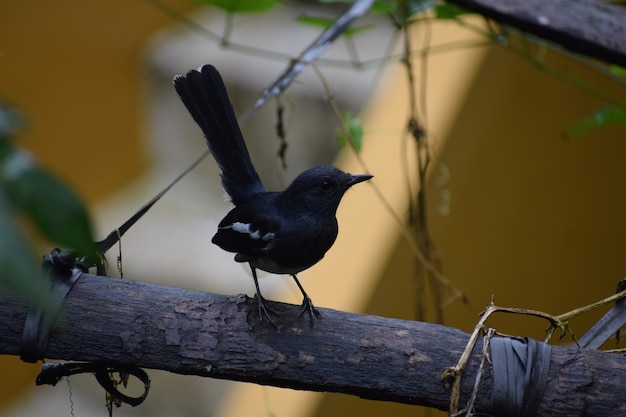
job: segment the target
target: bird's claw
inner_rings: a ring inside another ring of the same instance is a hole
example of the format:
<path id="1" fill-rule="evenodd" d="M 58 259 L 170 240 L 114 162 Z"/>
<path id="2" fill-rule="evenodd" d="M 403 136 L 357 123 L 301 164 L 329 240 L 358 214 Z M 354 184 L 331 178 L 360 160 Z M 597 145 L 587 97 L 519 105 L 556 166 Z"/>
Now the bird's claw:
<path id="1" fill-rule="evenodd" d="M 310 297 L 306 296 L 308 297 L 304 297 L 302 304 L 302 309 L 299 315 L 300 316 L 306 312 L 308 312 L 310 317 L 312 321 L 314 316 L 318 317 L 320 319 L 322 318 L 322 314 L 315 308 Z"/>
<path id="2" fill-rule="evenodd" d="M 276 314 L 274 310 L 273 310 L 269 307 L 265 305 L 265 299 L 257 293 L 256 296 L 258 304 L 259 319 L 262 324 L 264 317 L 276 328 L 278 327 L 272 318 L 271 318 L 269 313 Z"/>

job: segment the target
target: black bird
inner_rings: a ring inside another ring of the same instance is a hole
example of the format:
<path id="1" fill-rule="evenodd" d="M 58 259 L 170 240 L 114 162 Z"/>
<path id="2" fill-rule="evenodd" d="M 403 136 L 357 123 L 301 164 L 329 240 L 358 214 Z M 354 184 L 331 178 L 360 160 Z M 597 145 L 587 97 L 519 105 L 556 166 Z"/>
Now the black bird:
<path id="1" fill-rule="evenodd" d="M 333 244 L 338 232 L 336 211 L 342 197 L 348 188 L 355 184 L 370 179 L 372 175 L 351 175 L 331 166 L 319 166 L 305 171 L 297 177 L 287 189 L 281 192 L 270 192 L 266 191 L 251 160 L 220 74 L 212 65 L 205 65 L 199 69 L 187 72 L 186 76 L 177 75 L 173 80 L 176 91 L 193 118 L 200 127 L 210 150 L 221 170 L 222 185 L 235 206 L 220 223 L 212 242 L 227 251 L 236 253 L 235 262 L 249 262 L 253 277 L 261 322 L 264 316 L 272 323 L 259 288 L 256 269 L 278 274 L 288 274 L 292 276 L 303 295 L 302 312 L 308 311 L 311 317 L 321 316 L 297 278 L 296 274 L 316 264 Z"/>

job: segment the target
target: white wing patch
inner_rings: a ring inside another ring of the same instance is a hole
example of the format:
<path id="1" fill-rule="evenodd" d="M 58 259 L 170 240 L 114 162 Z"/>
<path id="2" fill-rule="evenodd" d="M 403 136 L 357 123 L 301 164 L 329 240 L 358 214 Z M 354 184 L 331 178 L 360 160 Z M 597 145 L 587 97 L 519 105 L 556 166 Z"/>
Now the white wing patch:
<path id="1" fill-rule="evenodd" d="M 251 239 L 256 240 L 268 241 L 274 239 L 275 235 L 274 233 L 269 232 L 265 234 L 261 235 L 260 230 L 252 231 L 251 224 L 239 222 L 235 222 L 231 225 L 224 228 L 231 228 L 234 232 L 245 233 L 249 235 Z"/>

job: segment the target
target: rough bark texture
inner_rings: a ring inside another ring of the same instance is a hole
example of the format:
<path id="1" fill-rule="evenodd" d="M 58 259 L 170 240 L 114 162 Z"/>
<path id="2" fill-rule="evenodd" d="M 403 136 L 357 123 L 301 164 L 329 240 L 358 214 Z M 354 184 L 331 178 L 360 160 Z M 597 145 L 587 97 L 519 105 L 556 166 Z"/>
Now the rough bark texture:
<path id="1" fill-rule="evenodd" d="M 625 67 L 626 65 L 626 9 L 622 7 L 597 0 L 448 0 L 448 1 L 495 20 L 512 26 L 558 44 L 569 50 Z"/>
<path id="2" fill-rule="evenodd" d="M 52 334 L 45 353 L 46 358 L 83 361 L 105 360 L 136 364 L 140 367 L 305 390 L 340 392 L 373 399 L 423 405 L 444 410 L 448 409 L 449 391 L 440 380 L 444 368 L 455 364 L 470 336 L 458 330 L 438 325 L 321 309 L 324 318 L 311 325 L 308 316 L 298 317 L 300 307 L 278 303 L 269 303 L 276 313 L 277 329 L 268 323 L 259 323 L 255 301 L 243 296 L 223 296 L 112 278 L 83 275 L 71 291 L 64 305 L 61 319 Z M 539 415 L 552 416 L 591 416 L 626 415 L 626 403 L 622 394 L 626 385 L 626 361 L 622 356 L 567 347 L 554 347 L 548 384 Z M 18 355 L 27 308 L 7 292 L 0 291 L 0 353 Z M 463 379 L 461 404 L 465 403 L 472 390 L 482 345 L 480 340 Z M 476 411 L 490 412 L 491 374 L 487 367 L 482 378 L 476 405 Z"/>

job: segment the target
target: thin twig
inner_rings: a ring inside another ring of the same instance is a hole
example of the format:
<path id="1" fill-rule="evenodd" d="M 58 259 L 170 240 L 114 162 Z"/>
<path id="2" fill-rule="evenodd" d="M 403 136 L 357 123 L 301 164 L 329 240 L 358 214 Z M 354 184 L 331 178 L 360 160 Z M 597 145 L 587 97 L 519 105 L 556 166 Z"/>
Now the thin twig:
<path id="1" fill-rule="evenodd" d="M 403 239 L 407 242 L 412 253 L 435 278 L 450 291 L 453 297 L 460 300 L 469 305 L 468 301 L 464 293 L 455 287 L 453 283 L 444 275 L 438 269 L 435 265 L 431 263 L 421 251 L 413 235 L 407 229 L 405 224 L 385 197 L 375 181 L 368 181 L 369 185 L 375 194 L 378 200 L 386 211 L 394 221 Z M 370 171 L 365 161 L 357 151 L 348 128 L 343 120 L 340 109 L 335 101 L 332 90 L 319 70 L 315 65 L 311 67 L 316 73 L 320 79 L 325 90 L 329 104 L 341 126 L 350 147 L 353 151 L 355 157 L 364 172 L 369 173 Z"/>
<path id="2" fill-rule="evenodd" d="M 461 377 L 468 363 L 477 340 L 480 333 L 484 328 L 487 320 L 491 315 L 498 312 L 525 315 L 542 318 L 550 322 L 550 326 L 546 331 L 546 336 L 544 343 L 549 341 L 555 329 L 561 329 L 561 338 L 569 331 L 576 345 L 580 347 L 573 333 L 569 327 L 568 321 L 572 318 L 604 306 L 626 297 L 626 290 L 624 290 L 601 300 L 556 316 L 541 311 L 529 309 L 504 307 L 496 306 L 492 300 L 486 309 L 482 312 L 480 317 L 457 364 L 453 367 L 446 368 L 443 373 L 442 378 L 451 387 L 450 402 L 450 414 L 453 415 L 458 411 L 458 404 L 460 396 L 460 391 Z M 452 384 L 449 383 L 450 379 Z"/>

